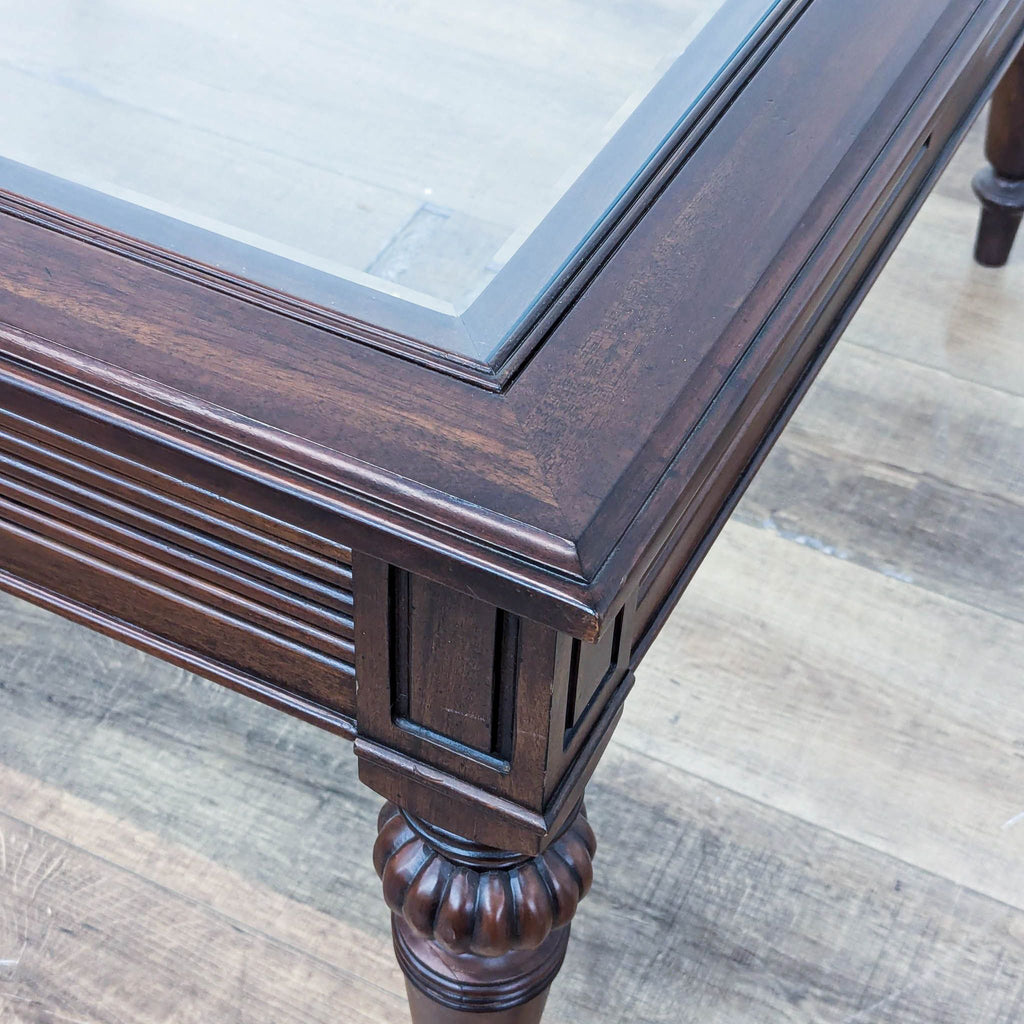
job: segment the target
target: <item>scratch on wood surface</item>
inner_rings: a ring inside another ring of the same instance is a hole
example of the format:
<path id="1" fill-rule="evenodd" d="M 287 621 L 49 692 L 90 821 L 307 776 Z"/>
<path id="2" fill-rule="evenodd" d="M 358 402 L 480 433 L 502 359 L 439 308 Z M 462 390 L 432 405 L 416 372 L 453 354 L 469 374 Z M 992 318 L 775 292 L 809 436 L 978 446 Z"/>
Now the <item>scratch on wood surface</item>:
<path id="1" fill-rule="evenodd" d="M 445 707 L 445 713 L 469 720 L 479 722 L 486 725 L 490 723 L 490 719 L 481 714 L 471 712 L 459 707 Z"/>
<path id="2" fill-rule="evenodd" d="M 906 985 L 885 996 L 843 1020 L 842 1024 L 856 1024 L 857 1021 L 865 1020 L 871 1014 L 898 999 L 912 987 L 912 985 Z"/>
<path id="3" fill-rule="evenodd" d="M 1012 817 L 1002 825 L 1002 829 L 1008 829 L 1022 821 L 1024 821 L 1024 810 Z"/>
<path id="4" fill-rule="evenodd" d="M 30 1005 L 44 1012 L 49 1020 L 63 1024 L 95 1024 L 94 1020 L 64 1016 L 44 1006 L 34 999 L 5 994 L 0 1002 L 0 1012 L 11 1002 L 17 1002 Z"/>
<path id="5" fill-rule="evenodd" d="M 62 855 L 57 855 L 50 863 L 38 876 L 31 891 L 30 900 L 33 903 L 37 900 L 40 889 L 64 864 L 64 859 Z"/>

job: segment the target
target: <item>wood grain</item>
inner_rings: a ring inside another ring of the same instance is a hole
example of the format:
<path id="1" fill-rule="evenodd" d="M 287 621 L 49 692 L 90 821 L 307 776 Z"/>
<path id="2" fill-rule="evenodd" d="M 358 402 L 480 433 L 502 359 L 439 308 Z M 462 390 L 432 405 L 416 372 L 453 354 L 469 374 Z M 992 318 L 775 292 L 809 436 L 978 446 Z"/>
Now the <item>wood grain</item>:
<path id="1" fill-rule="evenodd" d="M 597 887 L 578 917 L 566 966 L 551 995 L 548 1020 L 560 1024 L 596 1016 L 613 1023 L 758 1024 L 768 1019 L 819 1024 L 1013 1022 L 1021 1011 L 1024 917 L 1019 911 L 615 743 L 591 790 L 597 826 L 614 839 L 602 844 Z M 277 889 L 257 885 L 174 840 L 201 800 L 165 816 L 159 834 L 6 767 L 0 773 L 5 807 L 19 836 L 33 827 L 43 850 L 64 856 L 45 893 L 75 936 L 20 960 L 17 975 L 0 978 L 0 1004 L 13 1022 L 44 1022 L 39 992 L 54 1006 L 71 1006 L 82 1021 L 105 1021 L 134 981 L 141 1005 L 129 1001 L 124 1020 L 153 1022 L 170 986 L 191 986 L 192 1002 L 178 1003 L 176 1021 L 208 1020 L 200 1006 L 233 1004 L 234 1019 L 257 1021 L 272 1003 L 261 984 L 240 986 L 239 949 L 271 975 L 281 1000 L 335 982 L 335 993 L 356 1007 L 352 1019 L 394 1024 L 401 1012 L 393 994 L 400 983 L 384 939 L 386 913 L 364 918 L 361 901 L 379 900 L 367 859 L 324 914 L 286 896 L 296 872 L 281 870 Z M 286 844 L 301 831 L 310 850 L 330 846 L 340 867 L 373 832 L 372 808 L 351 816 L 336 815 L 305 831 L 280 826 L 278 840 Z M 204 959 L 159 960 L 171 925 L 205 937 Z M 121 985 L 105 996 L 87 983 L 72 997 L 65 988 L 80 972 L 120 971 Z M 286 804 L 282 793 L 301 794 L 285 771 L 271 790 L 250 790 L 269 817 Z M 278 945 L 314 963 L 273 974 Z M 284 722 L 253 703 L 230 697 L 253 730 L 261 717 Z M 20 921 L 31 904 L 22 886 L 1 893 Z M 115 927 L 129 930 L 134 947 L 115 940 L 93 949 Z M 149 779 L 160 789 L 160 758 L 150 758 Z M 68 949 L 79 953 L 76 971 L 56 958 Z M 205 971 L 202 965 L 221 956 L 229 969 Z M 165 669 L 153 662 L 144 679 L 154 683 Z M 107 900 L 74 897 L 81 887 Z"/>
<path id="2" fill-rule="evenodd" d="M 1020 577 L 1011 560 L 978 553 L 999 550 L 1019 499 L 1019 391 L 1012 386 L 1024 300 L 1019 259 L 1003 273 L 973 278 L 968 259 L 974 205 L 966 193 L 933 197 L 775 452 L 645 664 L 627 715 L 591 787 L 590 812 L 602 839 L 595 889 L 576 921 L 574 945 L 549 1003 L 548 1019 L 755 1024 L 765 1021 L 954 1024 L 1015 1022 L 1021 1013 L 1020 824 L 1003 828 L 1020 810 L 1018 681 L 1024 650 L 1012 613 Z M 6 809 L 63 840 L 98 846 L 111 861 L 303 948 L 303 939 L 356 974 L 349 997 L 358 1001 L 384 976 L 401 989 L 387 949 L 387 923 L 366 854 L 372 842 L 375 800 L 355 787 L 347 746 L 99 638 L 8 600 L 0 624 L 12 667 L 4 676 L 0 750 L 7 765 L 0 787 Z M 967 357 L 978 344 L 991 367 L 1009 367 L 1005 390 Z M 784 518 L 784 536 L 757 528 L 765 508 Z M 963 179 L 978 156 L 965 147 L 950 170 Z M 934 273 L 920 274 L 922 255 L 935 251 Z M 985 299 L 995 288 L 1003 298 L 995 312 Z M 943 534 L 954 511 L 963 526 Z M 340 920 L 357 932 L 329 931 Z"/>
<path id="3" fill-rule="evenodd" d="M 877 303 L 867 312 L 880 314 L 873 324 L 859 317 L 850 332 L 850 344 L 841 345 L 737 509 L 736 518 L 850 561 L 1024 622 L 1024 574 L 1008 567 L 1024 565 L 1024 397 L 961 380 L 947 370 L 937 370 L 903 358 L 884 356 L 853 342 L 871 329 L 873 337 L 891 331 L 895 323 Z M 1018 342 L 1010 322 L 1002 339 L 990 336 L 984 344 L 998 348 L 1007 366 L 1020 361 L 1013 354 Z M 942 335 L 936 335 L 932 348 L 941 348 Z M 881 288 L 886 296 L 893 290 L 886 280 Z"/>
<path id="4" fill-rule="evenodd" d="M 109 446 L 160 463 L 172 478 L 191 479 L 195 454 L 170 456 L 153 438 L 170 422 L 222 468 L 220 487 L 233 498 L 241 459 L 247 486 L 257 477 L 305 500 L 283 502 L 285 522 L 312 518 L 366 552 L 506 607 L 592 641 L 687 509 L 702 527 L 686 543 L 693 560 L 770 431 L 863 292 L 955 138 L 966 126 L 1024 28 L 1020 0 L 883 3 L 816 0 L 785 7 L 786 17 L 747 56 L 760 70 L 737 96 L 741 76 L 682 132 L 639 195 L 599 233 L 601 245 L 565 292 L 556 288 L 538 308 L 536 354 L 500 396 L 379 352 L 372 309 L 337 318 L 183 263 L 10 201 L 0 294 L 8 324 L 2 345 L 10 357 L 65 374 L 91 392 L 78 395 L 95 419 L 119 416 L 130 425 Z M 57 415 L 53 378 L 7 364 L 4 377 L 22 376 L 37 421 Z M 764 177 L 800 184 L 764 201 Z M 844 55 L 822 65 L 820 52 Z"/>
<path id="5" fill-rule="evenodd" d="M 627 746 L 1008 902 L 1021 905 L 1023 831 L 1004 826 L 1021 812 L 1024 770 L 1018 746 L 1023 721 L 1018 691 L 1024 667 L 1024 626 L 761 531 L 736 524 L 720 538 L 709 572 L 700 576 L 648 656 L 616 737 Z"/>
<path id="6" fill-rule="evenodd" d="M 1012 355 L 1019 350 L 1020 327 L 1019 296 L 1024 283 L 1024 255 L 1018 250 L 998 273 L 975 265 L 969 246 L 965 250 L 961 239 L 972 237 L 977 225 L 977 204 L 970 199 L 970 176 L 979 164 L 981 124 L 956 157 L 922 215 L 922 223 L 913 225 L 887 267 L 879 290 L 870 294 L 845 336 L 847 340 L 993 389 L 1024 397 L 1024 361 Z"/>
<path id="7" fill-rule="evenodd" d="M 343 892 L 350 873 L 368 871 L 379 799 L 354 783 L 347 788 L 338 781 L 355 770 L 349 743 L 276 713 L 254 718 L 244 710 L 248 702 L 169 665 L 152 675 L 155 663 L 102 636 L 77 628 L 75 644 L 59 642 L 49 615 L 6 598 L 0 621 L 0 646 L 6 653 L 0 690 L 3 705 L 1 750 L 3 762 L 128 818 L 153 831 L 183 826 L 179 838 L 215 859 L 233 849 L 226 866 L 264 882 L 293 872 L 294 896 L 321 908 L 331 893 Z M 303 843 L 302 827 L 316 828 L 316 822 L 336 816 L 339 828 L 361 816 L 369 823 L 360 850 L 344 855 L 328 843 Z M 276 788 L 289 775 L 293 780 L 273 800 L 280 805 L 269 816 L 257 805 L 248 806 L 246 793 Z M 370 920 L 380 914 L 379 894 L 360 911 Z M 304 782 L 296 788 L 294 770 L 300 766 Z"/>
<path id="8" fill-rule="evenodd" d="M 51 791 L 40 817 L 56 821 L 65 838 L 0 813 L 0 1020 L 25 1022 L 236 1021 L 335 1021 L 339 1004 L 359 1024 L 392 1019 L 403 1013 L 404 993 L 387 944 L 250 883 L 183 849 L 153 844 L 146 834 Z M 362 949 L 374 983 L 356 981 L 334 953 Z M 7 771 L 4 778 L 8 806 L 21 788 L 30 790 L 36 803 L 48 792 Z M 294 998 L 292 985 L 306 993 L 301 1003 Z"/>
<path id="9" fill-rule="evenodd" d="M 1011 558 L 1020 506 L 1020 392 L 928 363 L 919 349 L 893 356 L 882 344 L 851 347 L 779 459 L 787 459 L 741 516 L 774 529 L 732 524 L 655 648 L 615 743 L 591 790 L 591 814 L 603 840 L 596 895 L 578 918 L 576 950 L 552 998 L 551 1020 L 759 1022 L 768 1021 L 1016 1022 L 1021 1014 L 1021 813 L 1019 681 L 1024 666 L 1018 571 Z M 0 606 L 0 641 L 12 656 L 0 675 L 0 776 L 10 845 L 25 854 L 2 879 L 3 933 L 15 977 L 0 976 L 0 1012 L 16 1020 L 185 1018 L 289 1019 L 287 1004 L 321 1016 L 345 1001 L 372 1019 L 394 1019 L 394 972 L 384 975 L 387 921 L 366 861 L 375 801 L 358 791 L 345 745 L 208 685 L 6 599 Z M 955 276 L 920 301 L 953 309 L 964 296 Z M 69 935 L 52 936 L 35 900 L 51 895 Z M 790 498 L 798 470 L 819 475 L 803 503 Z M 1012 313 L 992 352 L 1018 341 L 1020 317 Z M 855 432 L 865 393 L 876 419 Z M 949 539 L 929 548 L 928 533 L 949 521 Z M 345 975 L 341 963 L 358 963 L 365 944 L 370 968 Z M 330 519 L 324 507 L 300 502 L 308 516 Z M 250 985 L 251 963 L 267 965 Z"/>
<path id="10" fill-rule="evenodd" d="M 600 769 L 588 800 L 603 809 L 592 814 L 598 834 L 614 830 L 616 848 L 602 864 L 607 842 L 603 842 L 593 903 L 580 912 L 562 981 L 553 988 L 552 1007 L 571 1018 L 667 1024 L 758 1024 L 771 1020 L 802 1024 L 965 1024 L 975 1021 L 1009 1024 L 1020 1016 L 1023 1004 L 1021 912 L 900 861 L 878 853 L 703 780 L 614 746 Z"/>

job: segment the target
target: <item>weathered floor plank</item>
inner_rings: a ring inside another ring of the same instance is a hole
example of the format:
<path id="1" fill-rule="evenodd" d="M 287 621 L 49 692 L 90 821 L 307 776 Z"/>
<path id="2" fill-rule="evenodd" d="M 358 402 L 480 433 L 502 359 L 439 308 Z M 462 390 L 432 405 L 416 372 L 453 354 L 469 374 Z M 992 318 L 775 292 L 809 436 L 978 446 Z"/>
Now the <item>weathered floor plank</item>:
<path id="1" fill-rule="evenodd" d="M 380 805 L 375 793 L 352 783 L 350 743 L 284 715 L 253 710 L 236 695 L 82 628 L 69 635 L 62 623 L 41 610 L 0 596 L 0 647 L 8 661 L 0 677 L 0 762 L 188 847 L 238 873 L 329 913 L 353 913 L 375 923 L 381 935 L 386 935 L 388 920 L 379 914 L 379 896 L 353 907 L 354 877 L 373 872 L 367 857 L 375 836 L 373 821 Z M 357 821 L 371 822 L 355 837 L 349 835 Z M 320 837 L 317 843 L 305 843 L 306 830 Z"/>
<path id="2" fill-rule="evenodd" d="M 1024 360 L 1019 354 L 1024 338 L 1024 315 L 1020 301 L 1024 286 L 1024 251 L 1018 245 L 1006 267 L 995 270 L 975 265 L 972 255 L 978 212 L 968 188 L 963 187 L 953 196 L 932 194 L 845 334 L 846 342 L 861 345 L 949 373 L 954 376 L 1019 396 L 1024 395 Z M 968 179 L 981 163 L 980 149 L 964 146 L 945 174 Z"/>
<path id="3" fill-rule="evenodd" d="M 0 815 L 0 1020 L 37 1021 L 45 1020 L 127 1024 L 138 1022 L 236 1021 L 240 1024 L 336 1022 L 340 1005 L 345 1007 L 345 1019 L 362 1024 L 398 1017 L 403 1011 L 403 997 L 390 969 L 382 977 L 392 987 L 380 988 L 370 972 L 359 979 L 318 956 L 309 941 L 296 950 L 223 915 L 200 900 L 169 891 L 158 882 L 116 866 L 96 852 L 88 852 L 7 815 Z M 103 836 L 92 836 L 103 850 Z"/>
<path id="4" fill-rule="evenodd" d="M 393 956 L 389 931 L 384 926 L 388 917 L 377 901 L 379 883 L 366 857 L 357 856 L 375 836 L 375 822 L 357 814 L 346 821 L 345 835 L 352 837 L 338 849 L 338 856 L 350 857 L 353 876 L 342 908 L 330 915 L 230 870 L 189 847 L 138 827 L 134 822 L 0 764 L 0 790 L 10 816 L 58 842 L 98 854 L 111 869 L 153 881 L 171 898 L 179 897 L 201 905 L 240 928 L 259 933 L 331 965 L 354 978 L 366 976 L 386 992 L 402 993 L 403 981 Z M 348 764 L 345 781 L 353 782 L 354 766 Z"/>
<path id="5" fill-rule="evenodd" d="M 592 816 L 603 838 L 598 863 L 599 884 L 575 926 L 575 942 L 551 1003 L 551 1024 L 597 1018 L 610 1024 L 673 1022 L 744 1024 L 772 1020 L 822 1024 L 883 1021 L 904 1024 L 1017 1020 L 1024 1001 L 1024 913 L 616 745 L 591 787 Z M 90 1022 L 328 1020 L 368 1021 L 400 1021 L 400 978 L 386 947 L 352 920 L 337 920 L 242 879 L 216 864 L 26 776 L 0 771 L 5 803 L 34 824 L 0 816 L 6 854 L 0 865 L 0 959 L 12 961 L 0 978 L 0 1020 L 35 1022 L 68 1019 Z M 102 856 L 82 848 L 99 845 Z"/>
<path id="6" fill-rule="evenodd" d="M 569 1020 L 687 1024 L 1011 1024 L 1024 1013 L 1024 936 L 1020 911 L 681 772 L 615 746 L 598 771 L 587 806 L 599 835 L 607 836 L 597 861 L 598 883 L 592 904 L 581 911 L 557 1004 Z"/>
<path id="7" fill-rule="evenodd" d="M 1024 699 L 1024 626 L 735 522 L 726 530 L 639 671 L 635 699 L 628 705 L 616 739 L 622 744 L 1012 904 L 1024 907 L 1024 827 L 1003 827 L 1024 809 Z"/>
<path id="8" fill-rule="evenodd" d="M 1024 522 L 1024 398 L 963 380 L 953 375 L 852 344 L 841 344 L 736 511 L 736 519 L 930 590 L 1024 622 Z M 1008 364 L 1016 358 L 1008 344 L 1004 352 Z"/>

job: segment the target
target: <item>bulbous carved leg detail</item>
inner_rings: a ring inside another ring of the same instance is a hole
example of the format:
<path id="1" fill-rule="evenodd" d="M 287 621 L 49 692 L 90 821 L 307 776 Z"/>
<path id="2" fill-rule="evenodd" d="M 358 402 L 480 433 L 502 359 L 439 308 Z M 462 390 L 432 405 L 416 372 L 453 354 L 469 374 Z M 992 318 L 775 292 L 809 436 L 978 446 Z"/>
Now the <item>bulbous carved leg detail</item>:
<path id="1" fill-rule="evenodd" d="M 1007 262 L 1024 214 L 1024 51 L 1022 51 L 1006 73 L 994 94 L 989 119 L 985 151 L 992 167 L 979 172 L 972 185 L 983 206 L 975 253 L 977 261 L 984 266 L 999 267 Z"/>
<path id="2" fill-rule="evenodd" d="M 531 858 L 479 846 L 413 818 L 387 803 L 380 815 L 373 862 L 383 882 L 385 900 L 391 910 L 396 953 L 407 979 L 415 1024 L 535 1024 L 539 1022 L 549 987 L 562 963 L 568 941 L 570 920 L 590 887 L 596 841 L 582 808 L 543 853 Z"/>

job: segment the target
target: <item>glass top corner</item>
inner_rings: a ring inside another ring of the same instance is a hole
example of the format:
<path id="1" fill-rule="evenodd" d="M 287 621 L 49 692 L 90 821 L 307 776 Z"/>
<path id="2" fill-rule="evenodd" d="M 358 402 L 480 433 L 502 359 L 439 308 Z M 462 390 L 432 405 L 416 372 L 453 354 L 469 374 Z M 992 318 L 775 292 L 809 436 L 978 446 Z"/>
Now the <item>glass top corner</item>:
<path id="1" fill-rule="evenodd" d="M 391 310 L 405 332 L 419 309 L 436 318 L 459 318 L 488 292 L 506 290 L 499 304 L 509 320 L 536 301 L 742 46 L 784 0 L 493 0 L 487 3 L 398 0 L 378 4 L 317 0 L 288 4 L 248 0 L 0 0 L 5 25 L 0 50 L 0 188 L 315 305 L 356 316 L 379 308 L 384 329 Z M 457 357 L 488 362 L 512 327 L 499 316 L 484 338 L 451 332 L 445 346 Z"/>

